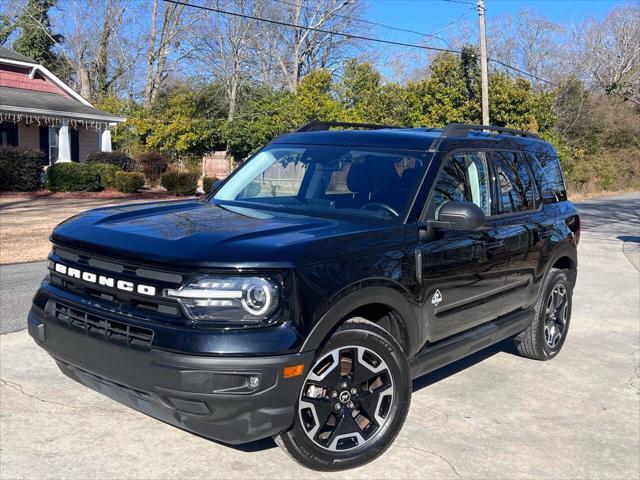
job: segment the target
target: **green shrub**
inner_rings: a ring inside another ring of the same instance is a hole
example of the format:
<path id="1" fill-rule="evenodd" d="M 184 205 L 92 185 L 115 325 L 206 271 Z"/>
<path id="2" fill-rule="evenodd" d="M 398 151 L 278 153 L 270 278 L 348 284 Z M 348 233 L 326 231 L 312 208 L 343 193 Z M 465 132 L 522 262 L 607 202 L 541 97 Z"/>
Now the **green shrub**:
<path id="1" fill-rule="evenodd" d="M 144 177 L 141 173 L 137 172 L 121 172 L 123 171 L 115 173 L 115 186 L 118 191 L 125 193 L 134 193 L 139 191 L 144 185 Z"/>
<path id="2" fill-rule="evenodd" d="M 118 166 L 121 169 L 125 171 L 133 171 L 135 165 L 132 159 L 124 153 L 118 152 L 102 152 L 98 151 L 88 154 L 86 159 L 87 163 L 109 164 Z"/>
<path id="3" fill-rule="evenodd" d="M 17 147 L 8 147 L 2 146 L 0 149 L 0 190 L 21 191 L 32 191 L 40 188 L 42 172 L 42 165 L 43 155 L 40 151 Z"/>
<path id="4" fill-rule="evenodd" d="M 56 163 L 47 169 L 46 176 L 46 185 L 49 190 L 55 192 L 84 191 L 99 191 L 103 189 L 99 170 L 90 164 L 72 163 Z"/>
<path id="5" fill-rule="evenodd" d="M 205 194 L 209 194 L 213 189 L 213 183 L 218 180 L 216 177 L 209 177 L 205 176 L 203 180 L 203 189 Z"/>
<path id="6" fill-rule="evenodd" d="M 161 176 L 161 185 L 170 192 L 178 196 L 188 196 L 195 195 L 197 187 L 198 176 L 197 174 L 182 172 L 167 172 Z"/>
<path id="7" fill-rule="evenodd" d="M 151 186 L 157 186 L 163 173 L 165 173 L 168 167 L 169 163 L 168 159 L 159 153 L 155 152 L 147 152 L 138 157 L 137 161 L 143 172 L 146 182 Z"/>
<path id="8" fill-rule="evenodd" d="M 94 169 L 99 173 L 100 177 L 101 184 L 103 188 L 115 188 L 115 178 L 117 173 L 123 171 L 119 166 L 113 164 L 99 163 L 94 163 L 90 166 Z"/>

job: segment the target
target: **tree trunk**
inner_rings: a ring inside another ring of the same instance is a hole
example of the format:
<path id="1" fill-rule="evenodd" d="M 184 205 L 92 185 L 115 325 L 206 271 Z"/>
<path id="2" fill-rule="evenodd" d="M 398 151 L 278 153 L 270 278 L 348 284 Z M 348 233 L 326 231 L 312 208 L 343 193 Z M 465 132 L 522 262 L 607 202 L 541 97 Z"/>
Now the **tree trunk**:
<path id="1" fill-rule="evenodd" d="M 156 25 L 158 6 L 158 0 L 154 0 L 153 4 L 151 20 L 151 28 L 148 41 L 148 46 L 146 56 L 146 69 L 145 88 L 143 101 L 145 107 L 149 107 L 152 102 L 154 88 L 154 70 L 156 55 Z"/>
<path id="2" fill-rule="evenodd" d="M 80 89 L 80 95 L 86 99 L 91 99 L 92 96 L 91 87 L 90 75 L 88 69 L 82 65 L 78 67 L 78 78 Z"/>

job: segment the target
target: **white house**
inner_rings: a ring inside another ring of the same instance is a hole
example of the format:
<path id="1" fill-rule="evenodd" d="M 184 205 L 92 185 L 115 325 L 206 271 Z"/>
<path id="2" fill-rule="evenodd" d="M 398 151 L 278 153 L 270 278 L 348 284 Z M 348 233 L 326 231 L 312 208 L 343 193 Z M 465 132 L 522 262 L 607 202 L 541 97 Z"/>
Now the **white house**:
<path id="1" fill-rule="evenodd" d="M 84 162 L 88 153 L 98 151 L 111 151 L 111 129 L 117 122 L 124 122 L 125 118 L 97 109 L 47 69 L 28 58 L 0 46 L 0 145 L 20 146 L 43 151 L 45 158 L 45 164 L 50 165 L 57 162 Z"/>

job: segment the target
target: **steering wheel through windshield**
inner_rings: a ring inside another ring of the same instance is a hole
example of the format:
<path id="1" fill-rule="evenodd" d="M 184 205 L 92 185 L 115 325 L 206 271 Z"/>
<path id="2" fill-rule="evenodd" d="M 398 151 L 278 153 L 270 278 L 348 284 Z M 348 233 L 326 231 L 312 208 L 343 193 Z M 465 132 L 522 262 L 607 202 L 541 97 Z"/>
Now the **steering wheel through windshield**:
<path id="1" fill-rule="evenodd" d="M 389 205 L 379 202 L 369 202 L 359 207 L 362 209 L 369 210 L 373 210 L 384 211 L 391 214 L 392 217 L 395 218 L 399 217 L 399 213 Z"/>

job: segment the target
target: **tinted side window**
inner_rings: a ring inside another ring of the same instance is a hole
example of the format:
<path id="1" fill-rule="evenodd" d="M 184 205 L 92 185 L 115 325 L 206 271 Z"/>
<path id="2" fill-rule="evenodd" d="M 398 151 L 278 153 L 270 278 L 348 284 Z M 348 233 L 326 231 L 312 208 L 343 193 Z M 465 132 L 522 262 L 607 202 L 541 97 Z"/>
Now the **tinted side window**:
<path id="1" fill-rule="evenodd" d="M 524 158 L 519 154 L 512 152 L 494 152 L 493 157 L 496 170 L 496 178 L 499 198 L 498 207 L 499 213 L 509 213 L 530 210 L 535 208 L 535 190 L 532 178 Z"/>
<path id="2" fill-rule="evenodd" d="M 489 199 L 489 185 L 485 158 L 484 153 L 474 152 L 461 152 L 453 155 L 447 159 L 439 174 L 434 187 L 433 194 L 428 213 L 428 218 L 435 219 L 440 207 L 448 201 L 462 201 L 472 202 L 482 209 L 486 216 L 490 214 Z"/>
<path id="3" fill-rule="evenodd" d="M 535 160 L 532 163 L 532 167 L 536 175 L 539 187 L 544 199 L 554 198 L 558 201 L 567 201 L 567 196 L 566 189 L 559 160 L 555 151 L 551 145 L 539 142 L 537 142 L 532 151 Z"/>

